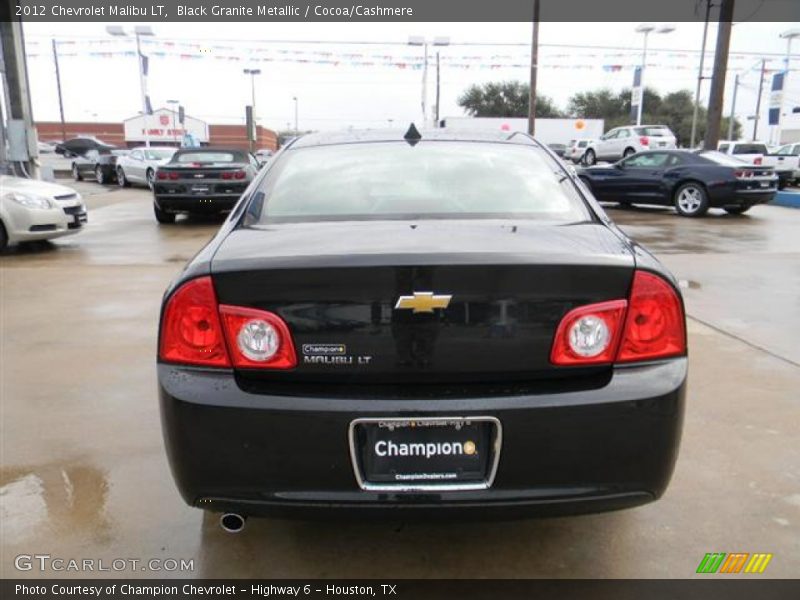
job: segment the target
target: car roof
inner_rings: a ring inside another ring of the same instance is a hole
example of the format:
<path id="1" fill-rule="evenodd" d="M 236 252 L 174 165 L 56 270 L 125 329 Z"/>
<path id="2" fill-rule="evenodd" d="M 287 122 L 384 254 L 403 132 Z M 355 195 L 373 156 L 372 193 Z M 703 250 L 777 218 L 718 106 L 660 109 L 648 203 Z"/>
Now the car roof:
<path id="1" fill-rule="evenodd" d="M 406 130 L 392 129 L 376 129 L 374 130 L 355 130 L 349 131 L 307 134 L 297 138 L 288 146 L 286 150 L 300 148 L 333 145 L 356 144 L 356 143 L 399 142 L 405 141 Z M 503 131 L 456 131 L 443 129 L 421 129 L 419 141 L 447 141 L 486 142 L 516 144 L 540 145 L 526 133 Z"/>

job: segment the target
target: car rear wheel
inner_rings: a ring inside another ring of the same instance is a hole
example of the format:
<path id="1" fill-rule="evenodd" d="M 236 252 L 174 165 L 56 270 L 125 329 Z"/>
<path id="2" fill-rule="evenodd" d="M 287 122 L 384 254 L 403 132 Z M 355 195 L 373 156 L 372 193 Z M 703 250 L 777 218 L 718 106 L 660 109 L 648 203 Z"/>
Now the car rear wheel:
<path id="1" fill-rule="evenodd" d="M 98 184 L 104 184 L 107 182 L 107 178 L 102 168 L 98 165 L 95 169 L 95 177 Z"/>
<path id="2" fill-rule="evenodd" d="M 727 207 L 723 209 L 730 214 L 735 215 L 740 215 L 748 211 L 753 206 L 736 206 L 732 207 Z"/>
<path id="3" fill-rule="evenodd" d="M 146 173 L 146 179 L 148 186 L 151 190 L 154 188 L 155 174 L 153 169 L 148 169 Z"/>
<path id="4" fill-rule="evenodd" d="M 73 163 L 72 168 L 72 174 L 75 181 L 81 181 L 83 178 L 78 167 L 75 163 Z"/>
<path id="5" fill-rule="evenodd" d="M 596 155 L 594 150 L 590 149 L 586 151 L 583 160 L 584 164 L 591 166 L 596 164 Z"/>
<path id="6" fill-rule="evenodd" d="M 626 148 L 624 152 L 623 153 L 623 158 L 626 158 L 634 154 L 636 149 L 628 147 L 630 148 Z"/>
<path id="7" fill-rule="evenodd" d="M 675 192 L 674 197 L 675 208 L 679 215 L 689 217 L 699 217 L 706 213 L 708 209 L 708 196 L 703 186 L 696 182 L 688 182 L 678 187 Z"/>
<path id="8" fill-rule="evenodd" d="M 164 211 L 154 204 L 154 213 L 157 221 L 161 224 L 173 224 L 176 219 L 176 215 L 173 213 L 169 213 Z"/>
<path id="9" fill-rule="evenodd" d="M 124 171 L 120 166 L 116 171 L 118 185 L 121 187 L 129 187 L 130 183 L 125 176 Z"/>
<path id="10" fill-rule="evenodd" d="M 8 236 L 5 229 L 4 225 L 0 220 L 0 251 L 5 250 L 8 245 Z"/>

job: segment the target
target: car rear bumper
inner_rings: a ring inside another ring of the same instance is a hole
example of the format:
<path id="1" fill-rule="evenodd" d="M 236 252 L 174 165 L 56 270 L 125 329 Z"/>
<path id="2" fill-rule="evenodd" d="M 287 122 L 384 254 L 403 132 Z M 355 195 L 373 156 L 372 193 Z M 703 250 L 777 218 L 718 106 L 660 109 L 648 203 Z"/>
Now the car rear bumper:
<path id="1" fill-rule="evenodd" d="M 173 474 L 180 493 L 188 504 L 209 510 L 237 512 L 247 515 L 311 516 L 336 510 L 337 514 L 392 516 L 403 513 L 491 517 L 574 514 L 626 508 L 655 500 L 664 492 L 671 476 L 680 441 L 688 360 L 680 358 L 651 364 L 615 368 L 607 384 L 599 389 L 509 396 L 434 400 L 358 399 L 263 395 L 240 390 L 231 372 L 158 364 L 163 432 Z M 465 491 L 369 491 L 359 487 L 351 460 L 348 429 L 354 418 L 419 417 L 491 416 L 501 421 L 502 443 L 496 476 L 491 488 Z"/>
<path id="2" fill-rule="evenodd" d="M 155 203 L 159 209 L 167 212 L 182 213 L 180 212 L 199 213 L 216 213 L 232 210 L 239 198 L 241 194 L 231 194 L 229 195 L 214 195 L 208 196 L 186 195 L 155 195 Z"/>

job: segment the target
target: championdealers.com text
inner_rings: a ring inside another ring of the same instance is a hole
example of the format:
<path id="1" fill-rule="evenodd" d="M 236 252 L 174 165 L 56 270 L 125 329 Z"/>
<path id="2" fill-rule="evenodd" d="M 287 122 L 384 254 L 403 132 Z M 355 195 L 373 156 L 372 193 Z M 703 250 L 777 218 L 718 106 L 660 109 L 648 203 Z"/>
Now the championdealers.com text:
<path id="1" fill-rule="evenodd" d="M 414 17 L 413 9 L 409 7 L 401 7 L 354 4 L 349 7 L 336 7 L 307 4 L 300 6 L 289 4 L 279 6 L 263 5 L 251 6 L 215 4 L 209 7 L 205 6 L 180 5 L 172 6 L 153 4 L 148 7 L 123 4 L 94 4 L 87 6 L 71 6 L 60 4 L 49 6 L 33 4 L 23 4 L 18 2 L 15 9 L 15 15 L 19 17 L 36 17 L 43 18 L 52 17 L 75 18 L 119 17 L 162 18 L 203 18 L 207 17 L 228 18 L 278 17 L 283 18 L 334 17 L 356 18 L 367 17 Z"/>

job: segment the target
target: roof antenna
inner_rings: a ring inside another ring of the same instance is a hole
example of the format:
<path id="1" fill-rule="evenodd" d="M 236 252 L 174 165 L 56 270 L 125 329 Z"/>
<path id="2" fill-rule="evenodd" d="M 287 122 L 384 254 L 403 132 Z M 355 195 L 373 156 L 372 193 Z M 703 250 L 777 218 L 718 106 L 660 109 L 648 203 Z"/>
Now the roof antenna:
<path id="1" fill-rule="evenodd" d="M 404 135 L 404 139 L 412 146 L 416 145 L 422 137 L 420 133 L 417 129 L 413 121 Z"/>

